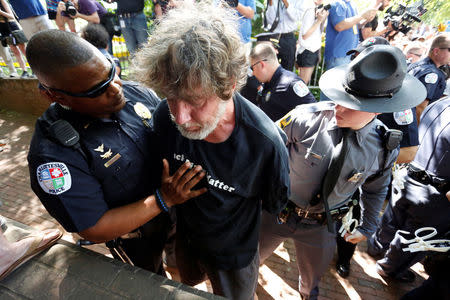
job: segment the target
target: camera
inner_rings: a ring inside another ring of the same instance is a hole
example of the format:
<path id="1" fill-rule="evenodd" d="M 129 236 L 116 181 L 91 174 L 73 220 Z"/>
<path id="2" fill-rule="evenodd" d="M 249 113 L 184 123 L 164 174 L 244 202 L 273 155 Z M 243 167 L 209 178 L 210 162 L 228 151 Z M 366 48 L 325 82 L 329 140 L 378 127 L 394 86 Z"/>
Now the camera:
<path id="1" fill-rule="evenodd" d="M 233 8 L 237 7 L 238 3 L 239 3 L 238 0 L 225 0 L 223 1 L 229 5 L 229 6 Z"/>
<path id="2" fill-rule="evenodd" d="M 77 10 L 74 5 L 71 1 L 67 1 L 66 3 L 65 1 L 65 13 L 71 16 L 75 16 L 77 14 Z"/>
<path id="3" fill-rule="evenodd" d="M 322 9 L 322 8 L 327 11 L 331 9 L 331 4 L 328 4 L 324 6 L 325 5 L 321 4 L 316 8 L 318 9 Z"/>
<path id="4" fill-rule="evenodd" d="M 421 22 L 420 16 L 421 16 L 428 11 L 421 5 L 416 7 L 412 6 L 406 7 L 405 5 L 399 4 L 395 10 L 392 6 L 387 9 L 383 23 L 386 27 L 391 21 L 392 30 L 399 32 L 403 32 L 401 33 L 406 34 L 412 29 L 410 25 L 416 22 Z"/>

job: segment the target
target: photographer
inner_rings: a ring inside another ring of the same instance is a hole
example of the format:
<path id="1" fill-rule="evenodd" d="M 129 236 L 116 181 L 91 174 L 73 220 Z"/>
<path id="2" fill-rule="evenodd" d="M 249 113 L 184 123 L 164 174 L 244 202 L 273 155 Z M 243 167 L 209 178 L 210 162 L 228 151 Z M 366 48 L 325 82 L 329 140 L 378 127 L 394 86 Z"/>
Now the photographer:
<path id="1" fill-rule="evenodd" d="M 57 11 L 56 22 L 57 25 L 60 30 L 65 30 L 65 24 L 67 23 L 71 32 L 76 32 L 75 24 L 73 19 L 81 18 L 91 23 L 100 24 L 103 16 L 107 13 L 105 8 L 99 3 L 93 0 L 62 0 L 58 5 Z"/>
<path id="2" fill-rule="evenodd" d="M 331 7 L 328 5 L 324 7 L 322 4 L 323 0 L 315 0 L 309 2 L 302 19 L 301 34 L 299 34 L 298 44 L 296 56 L 296 61 L 299 71 L 299 75 L 306 84 L 308 84 L 314 69 L 320 59 L 320 53 L 322 34 L 325 22 L 328 16 L 328 9 Z"/>
<path id="3" fill-rule="evenodd" d="M 377 31 L 378 25 L 378 16 L 375 16 L 373 20 L 364 24 L 361 30 L 360 40 L 361 42 L 372 36 L 381 36 L 385 34 L 389 29 L 388 27 L 384 28 L 383 30 Z M 378 11 L 384 11 L 384 9 L 390 5 L 391 0 L 376 0 L 374 6 L 375 9 L 378 9 Z"/>

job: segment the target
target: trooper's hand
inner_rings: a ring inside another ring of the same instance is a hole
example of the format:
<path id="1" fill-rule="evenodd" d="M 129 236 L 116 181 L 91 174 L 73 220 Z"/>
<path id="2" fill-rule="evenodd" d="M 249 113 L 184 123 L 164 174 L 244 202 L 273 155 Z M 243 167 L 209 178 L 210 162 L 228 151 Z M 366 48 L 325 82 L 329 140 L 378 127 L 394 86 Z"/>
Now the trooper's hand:
<path id="1" fill-rule="evenodd" d="M 191 163 L 187 160 L 171 177 L 169 173 L 169 164 L 167 160 L 163 158 L 163 166 L 161 188 L 161 193 L 164 200 L 167 204 L 170 207 L 174 205 L 183 203 L 192 198 L 197 197 L 207 191 L 207 187 L 195 190 L 191 190 L 205 175 L 205 171 L 203 171 L 201 166 L 196 166 L 191 169 Z"/>
<path id="2" fill-rule="evenodd" d="M 357 230 L 356 230 L 354 234 L 346 233 L 344 236 L 345 241 L 355 244 L 356 244 L 361 241 L 365 240 L 366 238 L 362 233 Z"/>

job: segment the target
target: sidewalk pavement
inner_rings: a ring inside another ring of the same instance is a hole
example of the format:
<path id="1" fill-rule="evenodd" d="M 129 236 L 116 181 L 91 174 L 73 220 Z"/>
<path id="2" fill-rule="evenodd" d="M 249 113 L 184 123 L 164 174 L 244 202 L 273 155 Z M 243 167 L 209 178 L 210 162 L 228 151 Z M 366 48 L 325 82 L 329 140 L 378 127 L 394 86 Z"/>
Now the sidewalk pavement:
<path id="1" fill-rule="evenodd" d="M 57 228 L 64 230 L 47 212 L 30 188 L 28 168 L 26 158 L 30 141 L 33 133 L 36 116 L 28 115 L 0 109 L 0 144 L 6 144 L 0 154 L 0 214 L 6 217 L 38 229 Z M 358 245 L 351 264 L 351 275 L 346 279 L 342 279 L 335 271 L 333 262 L 319 285 L 320 293 L 319 299 L 398 299 L 406 292 L 420 285 L 427 276 L 424 272 L 422 265 L 418 263 L 412 267 L 417 276 L 415 282 L 411 284 L 404 284 L 388 281 L 379 276 L 375 270 L 375 261 L 366 252 L 367 244 L 363 242 Z M 298 288 L 298 273 L 296 265 L 295 251 L 292 241 L 287 241 L 278 247 L 272 256 L 260 267 L 259 282 L 257 293 L 259 300 L 299 299 Z M 101 245 L 93 245 L 85 248 L 107 255 L 107 249 Z M 72 243 L 77 240 L 77 236 L 66 232 L 62 239 Z M 211 291 L 210 284 L 200 284 L 198 288 Z"/>

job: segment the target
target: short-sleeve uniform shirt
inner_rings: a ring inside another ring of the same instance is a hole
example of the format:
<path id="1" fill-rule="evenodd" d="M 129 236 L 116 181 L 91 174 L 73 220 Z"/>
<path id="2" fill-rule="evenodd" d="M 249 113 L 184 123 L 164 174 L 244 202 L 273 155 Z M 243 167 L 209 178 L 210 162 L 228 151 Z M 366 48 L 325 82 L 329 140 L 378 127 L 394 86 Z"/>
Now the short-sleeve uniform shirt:
<path id="1" fill-rule="evenodd" d="M 123 87 L 126 103 L 125 107 L 108 119 L 93 119 L 63 108 L 58 104 L 53 104 L 37 121 L 28 156 L 31 186 L 35 193 L 51 215 L 69 232 L 80 232 L 95 225 L 107 210 L 137 201 L 153 193 L 155 188 L 160 185 L 161 164 L 152 128 L 152 114 L 159 101 L 158 97 L 150 90 L 141 87 L 134 83 L 124 82 Z M 50 124 L 58 120 L 67 120 L 80 135 L 79 149 L 62 146 L 49 132 Z"/>
<path id="2" fill-rule="evenodd" d="M 427 98 L 431 103 L 439 99 L 443 94 L 446 87 L 445 74 L 439 69 L 438 69 L 431 59 L 428 57 L 424 59 L 412 64 L 408 66 L 407 72 L 412 75 L 418 79 L 423 83 L 427 90 Z"/>

